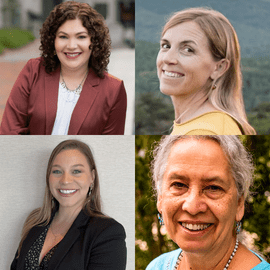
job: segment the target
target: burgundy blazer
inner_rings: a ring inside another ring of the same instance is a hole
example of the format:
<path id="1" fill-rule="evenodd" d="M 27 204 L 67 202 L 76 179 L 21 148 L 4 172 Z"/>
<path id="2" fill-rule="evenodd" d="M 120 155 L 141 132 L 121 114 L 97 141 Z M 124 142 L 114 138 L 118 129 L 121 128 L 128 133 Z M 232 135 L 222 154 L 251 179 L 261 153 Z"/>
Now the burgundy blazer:
<path id="1" fill-rule="evenodd" d="M 60 75 L 60 67 L 54 72 L 50 74 L 46 73 L 45 68 L 42 63 L 42 58 L 30 59 L 19 75 L 12 89 L 6 105 L 0 129 L 0 134 L 5 135 L 16 135 L 20 134 L 41 135 L 51 135 L 57 111 L 58 92 Z M 68 135 L 88 135 L 93 134 L 97 135 L 104 134 L 119 135 L 124 134 L 127 101 L 126 92 L 122 81 L 105 72 L 105 78 L 99 78 L 90 67 L 88 75 L 83 86 L 83 90 L 72 114 L 69 128 Z"/>

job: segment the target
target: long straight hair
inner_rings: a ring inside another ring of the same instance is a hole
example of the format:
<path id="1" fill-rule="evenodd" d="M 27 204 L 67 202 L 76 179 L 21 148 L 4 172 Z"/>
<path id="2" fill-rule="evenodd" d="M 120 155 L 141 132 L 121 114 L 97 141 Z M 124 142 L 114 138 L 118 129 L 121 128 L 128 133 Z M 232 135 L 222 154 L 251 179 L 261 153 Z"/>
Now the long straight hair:
<path id="1" fill-rule="evenodd" d="M 80 151 L 86 158 L 88 162 L 91 171 L 95 171 L 94 185 L 90 195 L 86 197 L 84 202 L 83 209 L 89 216 L 96 216 L 105 217 L 101 210 L 101 201 L 99 179 L 97 170 L 93 155 L 88 145 L 80 141 L 76 140 L 66 140 L 57 145 L 52 152 L 48 162 L 47 170 L 46 175 L 46 185 L 44 199 L 42 207 L 33 210 L 27 218 L 25 222 L 22 230 L 21 239 L 18 250 L 18 257 L 19 257 L 22 245 L 30 230 L 35 226 L 44 226 L 48 225 L 51 219 L 53 213 L 58 210 L 59 204 L 57 200 L 53 196 L 50 190 L 49 183 L 49 178 L 51 171 L 53 163 L 57 155 L 62 151 L 71 149 L 75 149 Z"/>
<path id="2" fill-rule="evenodd" d="M 217 61 L 224 59 L 229 60 L 230 65 L 227 71 L 210 85 L 206 96 L 213 106 L 219 110 L 225 112 L 239 122 L 246 135 L 256 134 L 255 130 L 248 122 L 244 106 L 242 90 L 242 76 L 240 64 L 240 47 L 237 35 L 233 27 L 227 18 L 219 12 L 208 8 L 189 8 L 176 13 L 170 17 L 168 21 L 163 28 L 162 37 L 168 29 L 185 22 L 192 21 L 197 23 L 205 34 L 208 40 L 210 50 L 214 59 Z"/>

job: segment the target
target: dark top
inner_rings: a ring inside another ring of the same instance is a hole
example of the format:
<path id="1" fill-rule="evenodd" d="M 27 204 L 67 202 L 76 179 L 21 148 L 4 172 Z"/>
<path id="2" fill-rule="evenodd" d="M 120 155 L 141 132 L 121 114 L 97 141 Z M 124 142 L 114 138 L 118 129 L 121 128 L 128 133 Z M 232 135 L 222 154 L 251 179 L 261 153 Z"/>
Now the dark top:
<path id="1" fill-rule="evenodd" d="M 59 243 L 53 254 L 48 262 L 46 269 L 51 270 L 125 270 L 126 264 L 126 255 L 125 232 L 123 226 L 113 219 L 106 217 L 90 217 L 82 210 L 63 239 Z M 35 226 L 30 231 L 23 243 L 19 258 L 17 260 L 17 252 L 11 266 L 10 270 L 24 270 L 27 254 L 36 240 L 44 230 L 45 226 Z"/>
<path id="2" fill-rule="evenodd" d="M 48 224 L 44 229 L 44 230 L 35 241 L 29 250 L 26 256 L 24 270 L 47 270 L 48 268 L 48 264 L 51 258 L 59 244 L 59 243 L 54 246 L 51 250 L 49 250 L 42 260 L 40 264 L 39 263 L 39 259 L 42 248 L 44 244 L 45 240 L 49 228 Z"/>

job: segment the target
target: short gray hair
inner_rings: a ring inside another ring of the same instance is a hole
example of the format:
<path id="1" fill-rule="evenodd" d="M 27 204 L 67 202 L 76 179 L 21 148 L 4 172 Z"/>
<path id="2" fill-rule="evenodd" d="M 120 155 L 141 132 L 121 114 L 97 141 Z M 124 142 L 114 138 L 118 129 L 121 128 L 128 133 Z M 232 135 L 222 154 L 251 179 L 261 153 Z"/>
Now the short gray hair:
<path id="1" fill-rule="evenodd" d="M 212 135 L 198 135 L 194 136 L 180 135 L 166 135 L 168 136 L 163 136 L 160 142 L 155 148 L 153 152 L 153 160 L 151 164 L 152 175 L 153 185 L 157 196 L 161 193 L 161 189 L 163 177 L 167 167 L 167 163 L 169 155 L 170 155 L 171 149 L 175 142 L 189 139 L 204 140 L 211 140 L 217 142 L 220 146 L 225 154 L 228 160 L 229 165 L 232 176 L 235 181 L 237 189 L 238 199 L 242 196 L 246 200 L 249 195 L 249 189 L 252 184 L 253 180 L 254 167 L 251 155 L 247 151 L 239 138 L 240 137 L 229 135 L 216 136 Z"/>

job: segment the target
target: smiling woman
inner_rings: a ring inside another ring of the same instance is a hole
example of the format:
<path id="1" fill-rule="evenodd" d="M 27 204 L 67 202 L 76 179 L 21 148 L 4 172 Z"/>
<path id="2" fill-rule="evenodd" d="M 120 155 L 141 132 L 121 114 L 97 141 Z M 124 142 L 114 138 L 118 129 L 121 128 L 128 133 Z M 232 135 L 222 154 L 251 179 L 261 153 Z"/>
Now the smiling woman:
<path id="1" fill-rule="evenodd" d="M 256 134 L 255 130 L 248 123 L 243 102 L 242 87 L 242 80 L 240 64 L 240 47 L 236 33 L 233 27 L 227 18 L 219 12 L 214 10 L 199 7 L 187 9 L 177 12 L 170 17 L 163 29 L 160 42 L 160 49 L 156 60 L 157 72 L 160 84 L 160 91 L 166 95 L 171 97 L 175 113 L 175 120 L 172 135 L 229 135 Z"/>
<path id="2" fill-rule="evenodd" d="M 100 188 L 99 177 L 95 161 L 89 146 L 82 142 L 77 140 L 66 140 L 57 145 L 52 152 L 48 162 L 46 177 L 45 195 L 42 207 L 34 210 L 28 217 L 23 227 L 21 240 L 17 252 L 10 269 L 14 270 L 19 269 L 57 269 L 61 270 L 72 269 L 112 269 L 110 270 L 120 269 L 124 270 L 126 266 L 126 245 L 125 241 L 126 235 L 123 226 L 115 220 L 103 214 L 101 208 Z"/>
<path id="3" fill-rule="evenodd" d="M 40 58 L 29 60 L 16 81 L 7 102 L 0 129 L 0 134 L 7 135 L 11 134 L 54 135 L 88 135 L 97 134 L 119 135 L 124 134 L 127 100 L 123 81 L 107 73 L 111 46 L 109 31 L 102 16 L 87 4 L 73 1 L 68 1 L 56 6 L 45 21 L 40 31 L 41 37 L 41 48 L 42 54 Z"/>
<path id="4" fill-rule="evenodd" d="M 157 258 L 148 265 L 147 270 L 153 269 L 158 270 L 171 270 L 192 269 L 209 270 L 238 269 L 245 270 L 254 269 L 270 269 L 270 265 L 259 256 L 245 247 L 238 238 L 241 228 L 241 220 L 244 214 L 244 204 L 249 194 L 249 188 L 252 182 L 253 167 L 251 159 L 239 139 L 235 136 L 179 136 L 165 136 L 154 151 L 154 159 L 152 165 L 153 182 L 157 197 L 157 205 L 160 221 L 166 228 L 167 233 L 180 249 L 164 254 Z"/>

